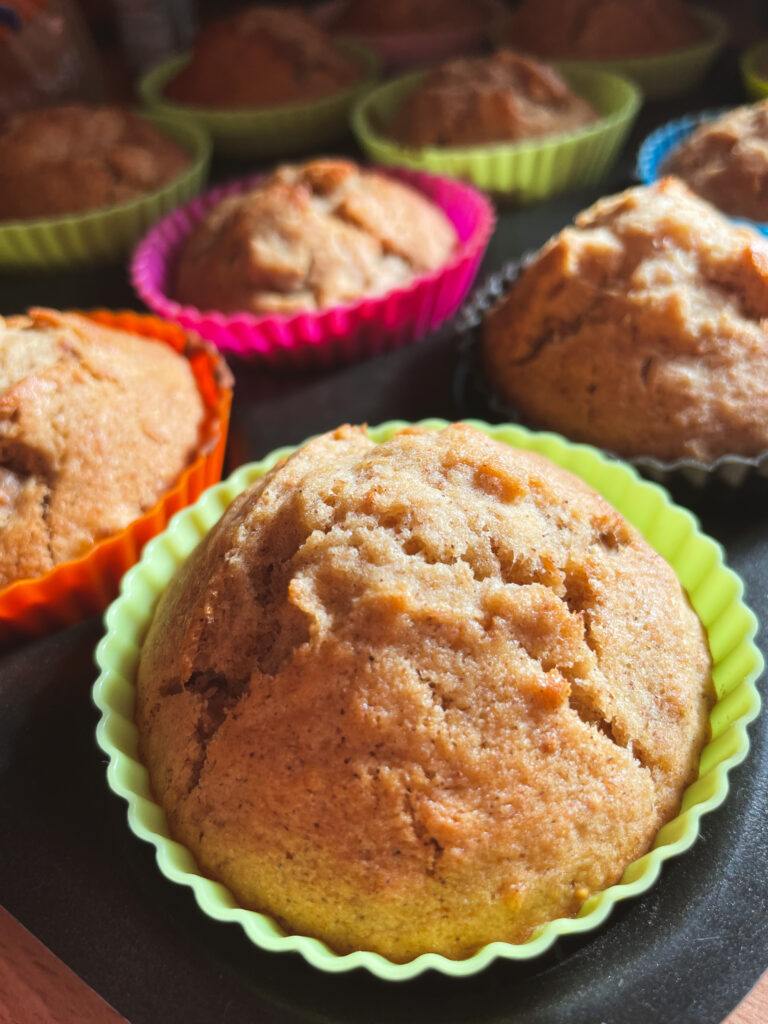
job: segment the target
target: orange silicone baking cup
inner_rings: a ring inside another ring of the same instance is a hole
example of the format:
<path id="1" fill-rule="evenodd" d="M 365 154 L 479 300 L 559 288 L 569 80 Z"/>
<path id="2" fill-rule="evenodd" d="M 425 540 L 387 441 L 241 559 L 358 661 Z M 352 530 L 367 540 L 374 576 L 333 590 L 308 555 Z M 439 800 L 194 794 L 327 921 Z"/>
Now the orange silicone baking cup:
<path id="1" fill-rule="evenodd" d="M 145 542 L 164 530 L 174 513 L 196 500 L 204 489 L 220 480 L 227 436 L 232 393 L 230 374 L 223 360 L 212 346 L 188 334 L 179 326 L 153 316 L 127 311 L 93 310 L 82 314 L 98 323 L 165 343 L 188 359 L 206 409 L 198 455 L 153 507 L 122 530 L 99 541 L 81 557 L 59 564 L 43 576 L 17 581 L 0 590 L 0 647 L 22 637 L 39 635 L 102 611 L 117 595 L 122 575 L 137 562 Z"/>

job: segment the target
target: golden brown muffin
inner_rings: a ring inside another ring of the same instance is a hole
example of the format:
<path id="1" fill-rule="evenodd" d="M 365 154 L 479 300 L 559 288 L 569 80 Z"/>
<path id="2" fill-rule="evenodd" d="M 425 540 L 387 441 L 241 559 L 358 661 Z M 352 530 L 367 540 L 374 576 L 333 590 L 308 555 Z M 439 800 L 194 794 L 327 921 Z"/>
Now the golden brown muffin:
<path id="1" fill-rule="evenodd" d="M 585 484 L 538 456 L 512 449 L 460 424 L 435 434 L 412 429 L 376 446 L 357 428 L 345 427 L 311 442 L 237 499 L 174 579 L 160 602 L 143 650 L 138 674 L 137 723 L 154 793 L 166 811 L 174 836 L 189 846 L 203 871 L 226 884 L 243 905 L 272 913 L 288 931 L 318 936 L 340 952 L 368 948 L 400 962 L 430 950 L 461 958 L 493 939 L 524 940 L 539 923 L 576 912 L 587 895 L 617 881 L 628 863 L 648 849 L 659 827 L 676 813 L 684 787 L 694 778 L 712 694 L 704 633 L 671 569 L 613 509 Z"/>
<path id="2" fill-rule="evenodd" d="M 671 153 L 664 166 L 664 171 L 682 178 L 692 190 L 728 214 L 760 221 L 768 221 L 768 99 L 759 103 L 738 108 L 697 128 Z"/>
<path id="3" fill-rule="evenodd" d="M 692 9 L 680 0 L 525 0 L 512 16 L 506 34 L 506 41 L 517 48 L 546 58 L 615 59 L 648 56 L 665 53 L 697 44 L 702 36 L 702 25 Z"/>
<path id="4" fill-rule="evenodd" d="M 98 325 L 76 314 L 33 308 L 28 315 L 0 319 L 0 587 L 21 578 L 40 576 L 59 563 L 82 555 L 97 541 L 120 530 L 155 504 L 194 456 L 205 411 L 188 361 L 168 346 Z"/>
<path id="5" fill-rule="evenodd" d="M 167 86 L 166 95 L 173 100 L 192 105 L 227 108 L 262 107 L 322 98 L 349 87 L 361 78 L 361 68 L 338 49 L 330 37 L 302 13 L 273 7 L 250 7 L 236 14 L 213 23 L 204 28 L 196 43 L 189 63 Z"/>
<path id="6" fill-rule="evenodd" d="M 464 146 L 526 139 L 572 130 L 597 120 L 597 112 L 588 102 L 574 93 L 562 77 L 552 68 L 509 50 L 502 50 L 489 57 L 455 59 L 431 71 L 402 104 L 393 121 L 391 134 L 407 146 Z"/>
<path id="7" fill-rule="evenodd" d="M 352 0 L 343 9 L 334 24 L 334 28 L 345 31 L 376 35 L 466 29 L 470 30 L 482 27 L 488 14 L 486 6 L 481 0 L 388 0 L 384 3 L 379 0 Z"/>
<path id="8" fill-rule="evenodd" d="M 222 200 L 194 230 L 182 250 L 177 271 L 176 298 L 199 308 L 260 313 L 290 313 L 323 308 L 382 293 L 406 282 L 418 274 L 436 269 L 448 259 L 456 245 L 456 231 L 440 209 L 411 187 L 375 172 L 365 171 L 347 161 L 330 159 L 280 167 L 251 191 Z"/>
<path id="9" fill-rule="evenodd" d="M 652 455 L 665 460 L 687 456 L 708 462 L 728 452 L 751 456 L 768 449 L 768 241 L 751 229 L 737 227 L 676 179 L 670 177 L 648 187 L 637 187 L 599 201 L 548 242 L 485 321 L 483 351 L 489 382 L 529 421 L 625 455 Z"/>
<path id="10" fill-rule="evenodd" d="M 180 146 L 138 115 L 118 107 L 72 104 L 38 109 L 12 115 L 4 121 L 0 130 L 0 220 L 25 219 L 83 212 L 126 202 L 159 189 L 181 173 L 190 164 L 190 157 Z"/>

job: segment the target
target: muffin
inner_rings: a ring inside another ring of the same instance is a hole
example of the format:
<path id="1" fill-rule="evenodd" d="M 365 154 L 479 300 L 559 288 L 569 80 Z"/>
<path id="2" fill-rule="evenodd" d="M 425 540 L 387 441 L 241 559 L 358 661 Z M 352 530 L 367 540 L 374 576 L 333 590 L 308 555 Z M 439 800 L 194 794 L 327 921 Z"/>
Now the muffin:
<path id="1" fill-rule="evenodd" d="M 84 212 L 124 203 L 158 190 L 182 173 L 192 161 L 184 149 L 140 116 L 120 107 L 70 104 L 29 110 L 9 116 L 0 124 L 0 220 L 32 219 Z"/>
<path id="2" fill-rule="evenodd" d="M 627 456 L 648 455 L 667 460 L 688 457 L 709 463 L 724 454 L 756 455 L 768 449 L 768 240 L 749 228 L 738 227 L 676 179 L 670 178 L 599 200 L 544 246 L 484 321 L 483 354 L 489 384 L 528 421 Z"/>
<path id="3" fill-rule="evenodd" d="M 229 108 L 265 107 L 316 100 L 348 88 L 362 77 L 362 69 L 337 48 L 330 37 L 304 15 L 296 11 L 268 7 L 251 7 L 212 23 L 203 29 L 195 45 L 189 62 L 167 86 L 165 95 L 174 101 L 195 106 Z"/>
<path id="4" fill-rule="evenodd" d="M 664 172 L 682 178 L 692 190 L 729 215 L 768 222 L 768 100 L 738 108 L 697 128 L 672 152 L 664 164 Z"/>
<path id="5" fill-rule="evenodd" d="M 489 57 L 452 60 L 431 71 L 401 105 L 392 123 L 391 135 L 403 144 L 416 147 L 433 146 L 469 146 L 534 138 L 572 130 L 597 120 L 598 114 L 588 102 L 574 93 L 562 77 L 552 68 L 510 50 L 502 50 Z"/>
<path id="6" fill-rule="evenodd" d="M 237 499 L 176 575 L 161 598 L 139 660 L 136 713 L 141 754 L 174 837 L 188 846 L 204 873 L 227 884 L 240 904 L 272 914 L 288 932 L 315 935 L 340 952 L 366 948 L 402 962 L 428 950 L 462 958 L 491 940 L 524 941 L 541 922 L 576 913 L 587 896 L 619 880 L 627 864 L 650 848 L 658 829 L 677 812 L 684 787 L 695 777 L 711 699 L 710 662 L 703 631 L 672 571 L 631 526 L 589 487 L 541 457 L 512 449 L 460 424 L 435 434 L 412 428 L 377 446 L 360 429 L 345 427 L 309 443 Z"/>
<path id="7" fill-rule="evenodd" d="M 421 32 L 434 32 L 437 26 L 440 31 L 465 29 L 474 30 L 483 27 L 487 13 L 485 4 L 476 0 L 388 0 L 387 4 L 376 0 L 351 0 L 343 8 L 334 22 L 334 27 L 344 32 L 381 35 Z"/>
<path id="8" fill-rule="evenodd" d="M 512 16 L 506 34 L 507 41 L 516 47 L 546 58 L 601 59 L 619 59 L 657 55 L 691 46 L 702 40 L 703 28 L 693 9 L 679 0 L 525 0 Z"/>
<path id="9" fill-rule="evenodd" d="M 101 538 L 116 533 L 153 506 L 196 454 L 205 411 L 189 362 L 166 345 L 100 326 L 76 314 L 33 308 L 28 315 L 0 318 L 0 588 L 19 579 L 41 576 L 59 563 L 81 556 Z"/>
<path id="10" fill-rule="evenodd" d="M 177 266 L 175 298 L 198 308 L 259 313 L 292 313 L 304 310 L 317 310 L 385 292 L 445 263 L 458 243 L 453 226 L 438 207 L 412 188 L 376 172 L 364 170 L 345 160 L 321 159 L 298 165 L 283 165 L 248 192 L 224 199 L 194 229 L 183 248 Z"/>

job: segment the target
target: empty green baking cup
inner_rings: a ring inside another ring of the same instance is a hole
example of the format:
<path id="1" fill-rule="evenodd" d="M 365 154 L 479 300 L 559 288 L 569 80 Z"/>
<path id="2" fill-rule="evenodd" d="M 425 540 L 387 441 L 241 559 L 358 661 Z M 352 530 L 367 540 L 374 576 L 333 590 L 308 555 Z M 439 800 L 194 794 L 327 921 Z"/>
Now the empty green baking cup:
<path id="1" fill-rule="evenodd" d="M 694 515 L 673 503 L 664 489 L 642 479 L 626 464 L 610 459 L 589 446 L 573 444 L 553 433 L 535 433 L 517 425 L 494 426 L 468 421 L 503 443 L 540 453 L 584 479 L 622 512 L 673 567 L 706 629 L 713 662 L 713 677 L 717 700 L 711 714 L 712 738 L 701 754 L 699 777 L 684 793 L 680 813 L 660 830 L 651 851 L 628 866 L 620 883 L 588 898 L 576 917 L 558 919 L 541 926 L 528 941 L 520 944 L 494 941 L 463 961 L 428 952 L 405 964 L 393 963 L 377 953 L 361 951 L 340 955 L 315 938 L 285 933 L 270 916 L 239 907 L 229 890 L 200 874 L 190 851 L 172 839 L 164 813 L 152 797 L 147 772 L 139 760 L 137 731 L 133 721 L 134 682 L 142 645 L 158 598 L 181 564 L 220 517 L 231 501 L 295 448 L 282 448 L 259 462 L 243 466 L 227 480 L 205 492 L 196 503 L 175 516 L 166 531 L 146 545 L 140 562 L 124 576 L 120 596 L 105 615 L 106 634 L 95 651 L 100 672 L 92 694 L 102 716 L 97 727 L 97 741 L 110 760 L 107 771 L 110 787 L 128 802 L 128 822 L 135 835 L 155 845 L 158 865 L 167 879 L 191 887 L 201 909 L 215 920 L 239 923 L 256 947 L 275 952 L 296 951 L 321 971 L 340 972 L 362 967 L 381 978 L 392 981 L 410 979 L 428 969 L 455 976 L 473 975 L 497 959 L 526 960 L 544 953 L 560 935 L 585 933 L 602 924 L 618 901 L 643 893 L 654 884 L 664 861 L 688 849 L 698 836 L 700 817 L 720 805 L 728 791 L 728 771 L 744 759 L 750 746 L 746 726 L 757 716 L 761 702 L 755 684 L 764 662 L 754 642 L 757 619 L 744 603 L 741 579 L 724 564 L 721 546 L 701 532 Z M 368 431 L 373 441 L 384 442 L 408 424 L 391 421 Z M 445 427 L 445 420 L 425 420 L 421 425 L 432 430 Z"/>
<path id="2" fill-rule="evenodd" d="M 178 103 L 164 96 L 165 88 L 190 60 L 190 53 L 171 58 L 150 70 L 140 81 L 139 90 L 143 102 L 151 109 L 171 118 L 191 120 L 203 127 L 211 136 L 216 151 L 226 156 L 240 158 L 262 158 L 287 156 L 310 152 L 338 142 L 349 132 L 349 112 L 357 101 L 370 90 L 379 75 L 379 62 L 375 55 L 363 47 L 348 41 L 337 41 L 335 45 L 361 66 L 363 74 L 359 81 L 336 93 L 308 102 L 288 103 L 273 107 L 232 109 L 212 108 Z"/>
<path id="3" fill-rule="evenodd" d="M 140 113 L 191 154 L 191 161 L 180 174 L 158 190 L 120 204 L 85 212 L 46 218 L 0 222 L 0 270 L 38 271 L 114 262 L 127 254 L 138 240 L 154 222 L 198 193 L 206 181 L 210 158 L 211 146 L 206 132 L 195 124 L 178 122 L 161 114 Z"/>
<path id="4" fill-rule="evenodd" d="M 764 40 L 743 53 L 740 59 L 740 67 L 745 86 L 750 97 L 759 100 L 768 97 L 768 40 Z"/>
<path id="5" fill-rule="evenodd" d="M 387 136 L 387 127 L 398 108 L 423 79 L 426 72 L 417 72 L 396 79 L 372 91 L 357 104 L 353 113 L 353 127 L 359 142 L 374 163 L 400 166 L 468 180 L 487 191 L 506 195 L 521 203 L 542 200 L 561 192 L 594 184 L 604 178 L 616 160 L 640 106 L 641 98 L 636 86 L 619 76 L 605 72 L 562 65 L 562 71 L 575 92 L 591 102 L 600 115 L 599 120 L 576 130 L 518 142 L 464 147 L 408 147 Z"/>

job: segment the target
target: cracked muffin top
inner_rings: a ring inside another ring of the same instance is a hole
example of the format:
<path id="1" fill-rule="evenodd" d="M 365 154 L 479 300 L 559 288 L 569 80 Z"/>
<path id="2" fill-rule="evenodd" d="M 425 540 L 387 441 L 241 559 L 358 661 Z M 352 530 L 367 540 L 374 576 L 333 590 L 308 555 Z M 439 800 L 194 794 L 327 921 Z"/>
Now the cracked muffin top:
<path id="1" fill-rule="evenodd" d="M 41 576 L 59 563 L 82 555 L 97 541 L 120 530 L 154 505 L 196 453 L 204 408 L 189 362 L 166 345 L 98 325 L 78 315 L 34 308 L 26 316 L 0 317 L 0 587 L 19 579 Z"/>
<path id="2" fill-rule="evenodd" d="M 768 221 L 768 99 L 758 103 L 738 108 L 697 128 L 672 152 L 664 165 L 664 171 L 682 178 L 692 190 L 728 214 L 760 221 Z"/>
<path id="3" fill-rule="evenodd" d="M 768 241 L 755 231 L 736 226 L 675 178 L 667 178 L 647 187 L 637 187 L 598 201 L 544 246 L 484 321 L 483 356 L 489 384 L 528 421 L 629 456 L 650 455 L 663 459 L 689 457 L 709 462 L 724 454 L 756 455 L 768 449 Z"/>
<path id="4" fill-rule="evenodd" d="M 0 124 L 0 220 L 26 219 L 83 212 L 124 203 L 159 189 L 183 172 L 190 162 L 190 157 L 183 148 L 140 116 L 118 107 L 72 104 L 35 109 L 12 115 Z"/>
<path id="5" fill-rule="evenodd" d="M 680 0 L 524 0 L 509 21 L 505 36 L 508 42 L 518 48 L 546 58 L 616 59 L 659 55 L 694 45 L 701 40 L 703 32 L 701 23 L 692 7 Z"/>
<path id="6" fill-rule="evenodd" d="M 430 950 L 461 958 L 492 939 L 524 940 L 539 923 L 576 912 L 589 894 L 617 881 L 628 863 L 648 849 L 659 827 L 676 813 L 683 788 L 694 778 L 710 705 L 709 657 L 703 631 L 671 569 L 621 516 L 585 484 L 541 457 L 512 449 L 468 425 L 455 425 L 437 433 L 412 428 L 377 446 L 360 428 L 344 427 L 310 442 L 238 498 L 177 574 L 161 599 L 143 649 L 138 675 L 137 718 L 143 759 L 176 838 L 187 844 L 205 873 L 226 883 L 242 904 L 274 914 L 288 931 L 318 936 L 340 952 L 368 948 L 399 962 Z"/>
<path id="7" fill-rule="evenodd" d="M 249 192 L 223 199 L 194 230 L 184 245 L 177 268 L 175 297 L 202 309 L 262 313 L 288 313 L 322 308 L 385 292 L 446 263 L 458 241 L 452 225 L 439 208 L 410 186 L 342 160 L 319 160 L 280 167 Z"/>
<path id="8" fill-rule="evenodd" d="M 482 28 L 490 12 L 483 0 L 389 0 L 385 3 L 375 0 L 350 0 L 334 21 L 334 28 L 338 30 L 371 34 L 395 34 L 416 32 Z"/>
<path id="9" fill-rule="evenodd" d="M 509 50 L 502 50 L 489 57 L 455 59 L 430 71 L 399 108 L 391 126 L 391 134 L 404 144 L 412 146 L 463 146 L 526 139 L 572 130 L 597 120 L 598 114 L 588 102 L 574 93 L 563 78 L 552 68 Z"/>
<path id="10" fill-rule="evenodd" d="M 320 29 L 305 15 L 295 11 L 266 6 L 248 8 L 233 15 L 216 21 L 204 28 L 195 44 L 190 61 L 164 90 L 169 98 L 185 104 L 225 108 L 270 106 L 321 98 L 347 88 L 362 77 L 362 68 L 338 49 L 329 35 Z"/>

